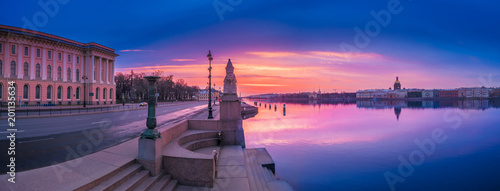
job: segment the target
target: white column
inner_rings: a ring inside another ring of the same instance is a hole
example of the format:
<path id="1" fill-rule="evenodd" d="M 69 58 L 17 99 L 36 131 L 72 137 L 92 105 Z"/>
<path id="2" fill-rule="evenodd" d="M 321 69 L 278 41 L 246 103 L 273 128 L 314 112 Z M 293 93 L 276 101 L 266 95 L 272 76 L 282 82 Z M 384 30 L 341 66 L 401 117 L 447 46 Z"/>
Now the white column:
<path id="1" fill-rule="evenodd" d="M 77 79 L 75 78 L 77 77 L 76 74 L 76 56 L 77 55 L 73 54 L 72 63 L 72 82 L 76 82 Z M 76 93 L 76 89 L 75 87 L 75 91 Z"/>
<path id="2" fill-rule="evenodd" d="M 98 83 L 102 84 L 102 57 L 100 57 L 99 60 L 99 70 Z"/>
<path id="3" fill-rule="evenodd" d="M 62 75 L 63 75 L 62 77 L 64 82 L 66 82 L 68 80 L 67 77 L 67 54 L 65 51 L 62 56 L 63 56 L 62 61 L 63 59 Z"/>
<path id="4" fill-rule="evenodd" d="M 58 80 L 56 79 L 57 75 L 57 66 L 56 68 L 57 62 L 57 56 L 56 58 L 57 53 L 56 49 L 53 49 L 52 52 L 52 80 L 54 81 Z M 54 92 L 56 92 L 55 90 Z"/>
<path id="5" fill-rule="evenodd" d="M 112 74 L 111 72 L 112 78 L 112 84 L 115 85 L 115 74 L 114 76 L 115 72 L 115 65 L 114 67 L 115 61 L 113 60 L 111 64 L 112 70 Z"/>
<path id="6" fill-rule="evenodd" d="M 4 57 L 5 59 L 4 63 L 5 63 L 4 65 L 6 69 L 4 73 L 4 77 L 9 78 L 10 78 L 10 63 L 11 61 L 9 59 L 10 52 L 11 50 L 10 43 L 6 42 L 8 43 L 6 43 L 7 51 L 4 51 L 5 55 Z"/>
<path id="7" fill-rule="evenodd" d="M 22 61 L 22 56 L 23 52 L 22 49 L 22 45 L 20 44 L 17 46 L 19 47 L 18 50 L 19 48 L 18 55 L 18 65 L 17 63 L 18 71 L 17 69 L 18 76 L 17 74 L 18 79 L 22 79 L 23 77 L 23 67 L 24 63 Z"/>
<path id="8" fill-rule="evenodd" d="M 106 59 L 106 66 L 105 73 L 106 71 L 105 80 L 106 84 L 109 84 L 109 72 L 110 74 L 109 67 L 109 59 Z"/>
<path id="9" fill-rule="evenodd" d="M 91 67 L 90 74 L 90 78 L 91 82 L 95 83 L 93 82 L 95 82 L 94 77 L 95 70 L 94 63 L 95 65 L 94 60 L 94 56 L 92 55 L 90 55 L 90 60 L 91 58 L 90 62 L 91 66 L 89 67 Z"/>
<path id="10" fill-rule="evenodd" d="M 29 70 L 30 74 L 29 79 L 35 79 L 35 55 L 36 57 L 35 52 L 35 47 L 32 46 L 29 55 L 31 59 L 30 60 L 31 64 L 30 62 L 30 72 Z"/>
<path id="11" fill-rule="evenodd" d="M 47 78 L 47 66 L 46 62 L 47 56 L 47 51 L 45 47 L 43 47 L 42 50 L 42 66 L 41 70 L 42 74 L 41 73 L 42 80 L 46 80 Z"/>

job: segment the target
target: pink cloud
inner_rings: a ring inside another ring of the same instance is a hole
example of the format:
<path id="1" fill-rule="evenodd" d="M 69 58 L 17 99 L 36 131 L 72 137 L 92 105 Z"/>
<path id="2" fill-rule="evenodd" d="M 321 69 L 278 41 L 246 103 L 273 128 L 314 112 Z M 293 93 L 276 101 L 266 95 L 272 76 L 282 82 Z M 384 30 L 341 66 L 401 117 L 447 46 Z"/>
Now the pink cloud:
<path id="1" fill-rule="evenodd" d="M 172 59 L 172 61 L 182 62 L 187 61 L 196 61 L 196 59 Z"/>
<path id="2" fill-rule="evenodd" d="M 125 50 L 120 50 L 120 52 L 151 52 L 154 50 L 148 50 L 134 49 L 127 49 Z"/>

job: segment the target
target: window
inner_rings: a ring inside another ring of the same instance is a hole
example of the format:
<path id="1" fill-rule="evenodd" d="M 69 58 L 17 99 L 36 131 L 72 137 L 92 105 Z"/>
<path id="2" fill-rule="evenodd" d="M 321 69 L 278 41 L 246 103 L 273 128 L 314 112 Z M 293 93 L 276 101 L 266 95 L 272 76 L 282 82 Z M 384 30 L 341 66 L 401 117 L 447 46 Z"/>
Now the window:
<path id="1" fill-rule="evenodd" d="M 41 67 L 40 64 L 37 63 L 36 66 L 36 77 L 39 78 L 41 77 L 41 73 L 40 75 L 41 71 Z"/>
<path id="2" fill-rule="evenodd" d="M 52 86 L 49 85 L 47 88 L 47 99 L 52 99 L 51 96 L 52 90 Z"/>
<path id="3" fill-rule="evenodd" d="M 94 80 L 96 80 L 96 71 L 94 71 Z"/>
<path id="4" fill-rule="evenodd" d="M 58 60 L 61 61 L 62 61 L 62 54 L 60 53 L 58 53 Z"/>
<path id="5" fill-rule="evenodd" d="M 110 89 L 110 94 L 109 99 L 112 100 L 113 90 L 114 89 Z"/>
<path id="6" fill-rule="evenodd" d="M 38 51 L 36 53 L 37 57 L 41 57 L 41 50 L 39 49 L 35 50 Z"/>
<path id="7" fill-rule="evenodd" d="M 0 61 L 0 75 L 4 74 L 3 73 L 3 64 L 1 59 Z"/>
<path id="8" fill-rule="evenodd" d="M 1 42 L 0 44 L 0 53 L 4 52 L 3 51 L 3 46 Z"/>
<path id="9" fill-rule="evenodd" d="M 2 97 L 3 93 L 3 84 L 0 83 L 0 99 L 4 98 Z"/>
<path id="10" fill-rule="evenodd" d="M 71 55 L 68 54 L 68 62 L 71 62 Z"/>
<path id="11" fill-rule="evenodd" d="M 79 81 L 80 81 L 80 74 L 79 69 L 76 69 L 76 80 Z"/>
<path id="12" fill-rule="evenodd" d="M 57 90 L 57 99 L 62 99 L 62 88 L 60 85 Z"/>
<path id="13" fill-rule="evenodd" d="M 29 75 L 29 65 L 26 61 L 24 64 L 23 70 L 24 68 L 24 77 L 28 77 Z"/>
<path id="14" fill-rule="evenodd" d="M 78 86 L 76 89 L 76 99 L 80 99 L 80 89 Z"/>
<path id="15" fill-rule="evenodd" d="M 47 78 L 50 78 L 51 80 L 52 76 L 52 69 L 51 65 L 48 65 L 47 68 Z"/>
<path id="16" fill-rule="evenodd" d="M 40 99 L 41 95 L 41 87 L 42 86 L 38 85 L 36 87 L 35 95 L 35 99 Z"/>
<path id="17" fill-rule="evenodd" d="M 72 88 L 70 87 L 68 87 L 67 90 L 67 99 L 71 99 L 72 92 Z"/>
<path id="18" fill-rule="evenodd" d="M 57 70 L 58 80 L 62 80 L 62 70 L 60 66 L 59 66 Z"/>
<path id="19" fill-rule="evenodd" d="M 104 88 L 103 91 L 103 99 L 106 99 L 106 88 Z"/>
<path id="20" fill-rule="evenodd" d="M 15 61 L 12 61 L 10 65 L 10 70 L 11 76 L 16 76 L 16 65 Z"/>
<path id="21" fill-rule="evenodd" d="M 17 46 L 13 45 L 11 47 L 11 54 L 16 54 L 16 47 Z"/>
<path id="22" fill-rule="evenodd" d="M 67 71 L 67 79 L 68 81 L 71 80 L 71 68 L 68 68 Z"/>
<path id="23" fill-rule="evenodd" d="M 77 55 L 76 59 L 76 63 L 79 63 L 79 57 Z"/>
<path id="24" fill-rule="evenodd" d="M 23 90 L 23 99 L 28 99 L 29 97 L 29 89 L 28 85 L 24 85 Z"/>
<path id="25" fill-rule="evenodd" d="M 48 59 L 51 60 L 52 58 L 52 52 L 50 50 L 46 53 L 48 54 Z"/>
<path id="26" fill-rule="evenodd" d="M 96 94 L 95 97 L 97 101 L 99 98 L 99 88 L 96 88 Z"/>
<path id="27" fill-rule="evenodd" d="M 29 47 L 24 47 L 24 54 L 25 56 L 29 56 Z"/>

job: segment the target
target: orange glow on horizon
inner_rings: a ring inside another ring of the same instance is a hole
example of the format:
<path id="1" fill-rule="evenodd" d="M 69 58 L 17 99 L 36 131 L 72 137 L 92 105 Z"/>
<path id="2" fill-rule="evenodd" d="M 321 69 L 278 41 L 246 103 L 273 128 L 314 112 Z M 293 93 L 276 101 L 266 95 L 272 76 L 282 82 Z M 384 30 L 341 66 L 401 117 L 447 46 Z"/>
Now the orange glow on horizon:
<path id="1" fill-rule="evenodd" d="M 411 78 L 420 80 L 425 79 L 425 83 L 433 85 L 433 79 L 437 81 L 437 76 L 430 76 L 417 69 L 418 65 L 413 64 L 414 69 L 408 67 L 403 70 L 387 70 L 387 67 L 397 66 L 399 62 L 375 53 L 346 53 L 326 51 L 286 52 L 251 52 L 235 53 L 231 54 L 232 62 L 235 68 L 235 72 L 238 84 L 238 92 L 242 92 L 243 96 L 267 93 L 285 93 L 308 92 L 316 91 L 321 88 L 322 92 L 354 92 L 360 89 L 387 88 L 392 86 L 395 76 L 403 76 L 407 79 Z M 184 78 L 189 85 L 196 85 L 203 89 L 207 86 L 208 69 L 208 62 L 197 58 L 183 58 L 181 59 L 172 59 L 164 63 L 153 65 L 125 68 L 117 68 L 116 72 L 128 73 L 132 70 L 137 73 L 150 73 L 161 69 L 165 75 L 173 74 L 175 79 Z M 212 82 L 216 84 L 216 89 L 222 88 L 227 60 L 223 54 L 212 61 Z M 403 86 L 409 88 L 413 85 L 403 80 Z M 444 79 L 453 84 L 453 79 Z M 140 63 L 136 65 L 147 65 L 147 63 Z"/>

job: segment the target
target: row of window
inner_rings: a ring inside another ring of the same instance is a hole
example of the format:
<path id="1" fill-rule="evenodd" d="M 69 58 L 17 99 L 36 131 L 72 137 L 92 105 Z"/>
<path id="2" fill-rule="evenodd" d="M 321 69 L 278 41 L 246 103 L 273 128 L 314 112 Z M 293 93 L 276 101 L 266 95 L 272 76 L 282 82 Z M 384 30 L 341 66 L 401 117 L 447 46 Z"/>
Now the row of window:
<path id="1" fill-rule="evenodd" d="M 11 54 L 15 55 L 16 53 L 16 45 L 11 45 Z M 25 46 L 24 49 L 24 56 L 29 56 L 29 47 Z M 41 56 L 41 49 L 37 48 L 36 51 L 36 57 L 40 58 Z M 50 61 L 52 58 L 52 51 L 50 50 L 47 51 L 47 56 Z M 61 61 L 62 61 L 62 53 L 59 52 L 58 55 L 58 60 Z M 67 54 L 68 57 L 67 61 L 70 62 L 71 62 L 71 54 Z M 76 63 L 80 63 L 80 60 L 78 55 L 76 58 Z M 0 53 L 2 53 L 3 49 L 3 47 L 1 43 L 0 44 Z"/>
<path id="2" fill-rule="evenodd" d="M 23 88 L 23 99 L 29 99 L 29 95 L 30 91 L 29 92 L 29 87 L 26 83 Z M 41 99 L 41 93 L 42 89 L 41 85 L 37 85 L 35 89 L 35 99 Z M 57 89 L 57 99 L 62 99 L 63 92 L 63 88 L 64 87 L 60 86 Z M 52 87 L 53 86 L 49 85 L 46 91 L 47 95 L 47 99 L 52 99 Z M 67 88 L 67 99 L 72 99 L 71 94 L 72 96 L 72 88 L 71 86 Z M 80 87 L 77 87 L 76 90 L 75 97 L 76 99 L 80 99 Z M 3 98 L 3 84 L 0 83 L 0 99 Z M 99 97 L 100 89 L 96 87 L 96 92 L 95 97 L 98 101 Z M 109 98 L 111 101 L 113 93 L 113 89 L 109 89 Z M 106 99 L 106 95 L 107 91 L 105 87 L 103 90 L 103 99 Z M 17 85 L 16 88 L 17 90 Z"/>
<path id="3" fill-rule="evenodd" d="M 11 76 L 16 76 L 16 62 L 12 61 L 10 65 L 10 68 Z M 24 77 L 29 77 L 29 65 L 26 61 L 23 66 L 23 72 Z M 41 66 L 40 64 L 36 64 L 35 68 L 35 77 L 40 78 L 41 76 Z M 47 78 L 51 79 L 52 77 L 52 69 L 51 65 L 47 65 Z M 57 69 L 57 79 L 62 80 L 62 68 L 59 66 Z M 71 68 L 67 68 L 67 80 L 72 80 L 71 72 Z M 79 81 L 80 79 L 80 73 L 79 69 L 76 69 L 76 80 Z M 1 60 L 0 61 L 0 75 L 4 74 L 3 73 L 3 64 Z"/>

